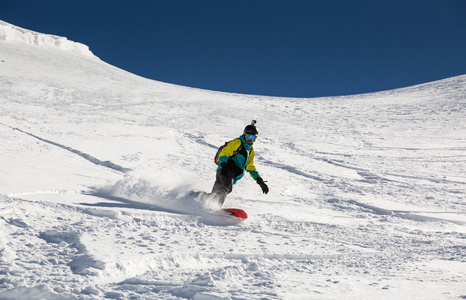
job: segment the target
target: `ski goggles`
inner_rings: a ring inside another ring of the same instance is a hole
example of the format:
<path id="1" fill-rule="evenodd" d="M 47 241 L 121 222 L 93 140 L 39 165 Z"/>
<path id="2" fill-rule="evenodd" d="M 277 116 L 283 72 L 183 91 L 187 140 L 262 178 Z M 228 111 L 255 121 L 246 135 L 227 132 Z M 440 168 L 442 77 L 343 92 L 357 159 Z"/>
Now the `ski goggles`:
<path id="1" fill-rule="evenodd" d="M 245 137 L 248 141 L 249 140 L 255 141 L 257 137 L 257 135 L 250 134 L 246 134 Z"/>

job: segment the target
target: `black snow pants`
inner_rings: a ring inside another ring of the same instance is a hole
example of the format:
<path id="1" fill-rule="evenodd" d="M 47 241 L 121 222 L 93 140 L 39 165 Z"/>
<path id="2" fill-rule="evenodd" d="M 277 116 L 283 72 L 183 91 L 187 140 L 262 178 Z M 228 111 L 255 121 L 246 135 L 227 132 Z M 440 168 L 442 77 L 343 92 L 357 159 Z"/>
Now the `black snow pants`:
<path id="1" fill-rule="evenodd" d="M 232 192 L 234 175 L 229 172 L 228 176 L 223 176 L 221 173 L 221 169 L 219 169 L 216 174 L 216 180 L 212 189 L 212 194 L 217 194 L 218 196 L 218 201 L 221 207 L 223 204 L 228 194 Z"/>

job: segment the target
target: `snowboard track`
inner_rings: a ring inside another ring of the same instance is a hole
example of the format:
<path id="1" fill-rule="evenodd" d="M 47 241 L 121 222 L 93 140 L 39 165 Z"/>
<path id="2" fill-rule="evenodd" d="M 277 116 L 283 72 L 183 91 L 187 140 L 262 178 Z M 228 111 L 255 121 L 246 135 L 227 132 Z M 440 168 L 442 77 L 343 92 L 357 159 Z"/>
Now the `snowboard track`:
<path id="1" fill-rule="evenodd" d="M 0 125 L 6 126 L 13 130 L 18 131 L 22 133 L 30 136 L 38 140 L 43 142 L 65 150 L 79 156 L 84 159 L 96 165 L 105 167 L 122 173 L 126 173 L 132 170 L 128 168 L 125 168 L 110 161 L 103 161 L 89 154 L 85 153 L 73 148 L 45 139 L 33 134 L 17 128 L 1 123 Z"/>

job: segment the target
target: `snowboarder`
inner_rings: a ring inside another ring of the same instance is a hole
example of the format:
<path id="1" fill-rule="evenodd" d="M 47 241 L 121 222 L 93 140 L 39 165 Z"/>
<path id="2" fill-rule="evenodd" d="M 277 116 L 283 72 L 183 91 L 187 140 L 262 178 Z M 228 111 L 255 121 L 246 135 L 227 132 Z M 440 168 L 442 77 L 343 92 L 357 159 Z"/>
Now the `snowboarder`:
<path id="1" fill-rule="evenodd" d="M 257 140 L 258 132 L 255 126 L 256 121 L 254 119 L 251 124 L 246 126 L 243 133 L 240 137 L 229 142 L 222 148 L 218 155 L 218 166 L 216 174 L 216 179 L 210 197 L 217 200 L 221 207 L 222 206 L 228 194 L 232 192 L 233 186 L 237 181 L 243 177 L 245 171 L 247 171 L 250 175 L 260 186 L 264 194 L 268 193 L 269 189 L 262 178 L 260 176 L 254 165 L 254 158 L 255 154 L 253 144 Z"/>

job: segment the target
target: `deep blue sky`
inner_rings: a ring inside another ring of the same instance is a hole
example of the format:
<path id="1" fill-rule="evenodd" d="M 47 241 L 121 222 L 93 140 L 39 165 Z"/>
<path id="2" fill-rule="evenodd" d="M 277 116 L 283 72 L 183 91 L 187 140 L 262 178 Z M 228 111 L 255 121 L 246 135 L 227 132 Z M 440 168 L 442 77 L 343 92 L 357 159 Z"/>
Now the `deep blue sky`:
<path id="1" fill-rule="evenodd" d="M 88 45 L 93 53 L 110 64 L 148 78 L 192 87 L 238 93 L 296 97 L 311 97 L 354 94 L 398 88 L 459 75 L 466 74 L 466 0 L 306 0 L 300 1 L 210 0 L 145 0 L 83 0 L 75 1 L 53 0 L 0 0 L 0 19 L 18 26 L 39 32 L 63 36 Z"/>

